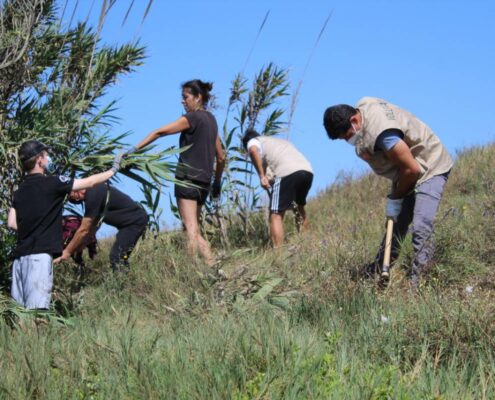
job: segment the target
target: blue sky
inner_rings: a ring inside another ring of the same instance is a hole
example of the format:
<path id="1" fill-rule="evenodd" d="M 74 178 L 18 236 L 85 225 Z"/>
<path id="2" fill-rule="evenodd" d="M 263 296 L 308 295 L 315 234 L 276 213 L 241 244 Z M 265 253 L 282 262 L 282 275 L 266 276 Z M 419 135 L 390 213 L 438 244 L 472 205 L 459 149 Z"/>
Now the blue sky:
<path id="1" fill-rule="evenodd" d="M 345 143 L 328 140 L 322 125 L 322 116 L 326 107 L 339 103 L 355 104 L 363 95 L 381 97 L 410 111 L 429 125 L 437 134 L 453 155 L 462 148 L 495 141 L 495 129 L 491 98 L 495 89 L 495 1 L 287 1 L 271 0 L 229 1 L 212 0 L 173 1 L 155 0 L 145 21 L 140 24 L 147 0 L 137 0 L 126 25 L 121 25 L 130 0 L 118 0 L 109 13 L 102 34 L 103 43 L 115 44 L 138 39 L 148 48 L 145 64 L 134 73 L 120 80 L 108 93 L 108 99 L 119 99 L 117 113 L 121 123 L 113 129 L 115 135 L 131 129 L 130 143 L 134 144 L 155 128 L 178 118 L 183 112 L 180 102 L 180 83 L 190 79 L 197 78 L 214 82 L 214 91 L 220 106 L 215 112 L 218 122 L 223 122 L 231 79 L 243 69 L 265 14 L 271 12 L 244 71 L 246 77 L 251 78 L 262 66 L 272 62 L 290 71 L 292 90 L 297 86 L 321 28 L 328 14 L 334 11 L 304 78 L 289 138 L 313 164 L 315 179 L 310 195 L 314 195 L 332 183 L 340 170 L 363 172 L 367 166 L 355 156 L 352 148 Z M 141 197 L 138 186 L 122 181 L 122 188 L 137 200 Z M 86 18 L 92 2 L 79 2 L 75 18 Z M 178 134 L 158 140 L 159 147 L 165 148 L 178 143 Z M 166 199 L 163 203 L 165 221 L 169 225 L 173 223 Z M 97 1 L 90 14 L 96 25 L 101 2 Z M 77 2 L 71 0 L 69 8 Z"/>

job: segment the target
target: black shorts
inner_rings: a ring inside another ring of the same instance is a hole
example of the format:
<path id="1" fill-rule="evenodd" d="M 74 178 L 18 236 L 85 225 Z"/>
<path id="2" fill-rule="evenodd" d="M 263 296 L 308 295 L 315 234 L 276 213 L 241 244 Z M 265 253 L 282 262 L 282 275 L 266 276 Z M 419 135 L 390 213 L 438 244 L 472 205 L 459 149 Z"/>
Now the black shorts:
<path id="1" fill-rule="evenodd" d="M 279 213 L 284 211 L 291 207 L 294 201 L 297 205 L 306 205 L 306 198 L 311 187 L 313 179 L 313 174 L 310 172 L 301 170 L 293 173 L 285 177 L 280 178 L 276 178 L 272 186 L 270 198 L 270 213 Z"/>
<path id="2" fill-rule="evenodd" d="M 209 192 L 210 188 L 210 184 L 208 183 L 193 180 L 176 178 L 179 181 L 189 184 L 195 185 L 197 187 L 186 187 L 176 184 L 175 185 L 174 192 L 176 199 L 180 199 L 197 200 L 198 205 L 202 205 L 206 202 Z"/>

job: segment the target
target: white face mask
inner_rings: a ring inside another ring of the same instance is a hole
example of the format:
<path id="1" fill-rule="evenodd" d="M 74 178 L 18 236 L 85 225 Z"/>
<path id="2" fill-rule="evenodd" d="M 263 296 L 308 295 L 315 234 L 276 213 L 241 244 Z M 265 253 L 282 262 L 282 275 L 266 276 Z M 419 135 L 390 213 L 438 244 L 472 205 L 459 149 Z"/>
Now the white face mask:
<path id="1" fill-rule="evenodd" d="M 359 137 L 359 133 L 358 132 L 355 128 L 353 124 L 351 124 L 352 128 L 354 131 L 354 135 L 346 141 L 349 144 L 353 146 L 355 146 L 357 142 Z"/>
<path id="2" fill-rule="evenodd" d="M 53 170 L 54 165 L 52 160 L 50 156 L 48 156 L 46 157 L 47 161 L 47 164 L 45 166 L 45 170 L 50 173 L 54 171 Z"/>

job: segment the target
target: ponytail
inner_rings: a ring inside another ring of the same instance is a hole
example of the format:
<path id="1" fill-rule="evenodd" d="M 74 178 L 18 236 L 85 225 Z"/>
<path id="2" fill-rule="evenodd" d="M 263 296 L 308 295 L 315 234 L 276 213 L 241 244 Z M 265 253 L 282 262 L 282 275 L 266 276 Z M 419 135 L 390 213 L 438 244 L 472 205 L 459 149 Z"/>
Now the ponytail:
<path id="1" fill-rule="evenodd" d="M 196 96 L 201 95 L 203 104 L 203 106 L 206 106 L 211 97 L 210 92 L 213 88 L 213 83 L 209 82 L 204 82 L 198 79 L 194 79 L 186 82 L 181 85 L 182 90 L 189 89 L 192 95 Z"/>

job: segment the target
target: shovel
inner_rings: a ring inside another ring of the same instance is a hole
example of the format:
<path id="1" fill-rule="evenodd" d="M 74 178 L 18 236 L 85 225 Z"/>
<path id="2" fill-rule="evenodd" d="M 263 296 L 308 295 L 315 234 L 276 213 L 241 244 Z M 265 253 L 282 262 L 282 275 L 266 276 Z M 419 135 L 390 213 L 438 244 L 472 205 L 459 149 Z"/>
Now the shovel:
<path id="1" fill-rule="evenodd" d="M 391 218 L 387 218 L 386 227 L 386 232 L 384 253 L 383 264 L 381 270 L 380 279 L 380 283 L 384 286 L 388 285 L 390 278 L 390 259 L 392 243 L 393 228 L 394 220 Z"/>

